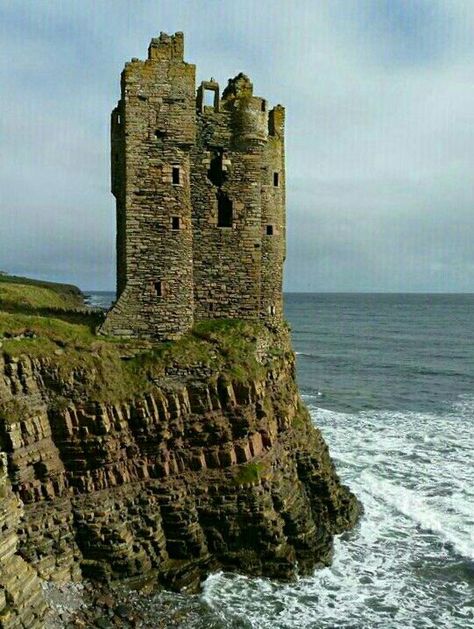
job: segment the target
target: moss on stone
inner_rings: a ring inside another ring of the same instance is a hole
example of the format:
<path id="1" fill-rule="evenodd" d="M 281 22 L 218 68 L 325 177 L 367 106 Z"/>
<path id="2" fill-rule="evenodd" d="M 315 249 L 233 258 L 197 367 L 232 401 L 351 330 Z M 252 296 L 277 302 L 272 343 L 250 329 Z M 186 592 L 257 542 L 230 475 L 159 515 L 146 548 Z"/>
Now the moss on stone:
<path id="1" fill-rule="evenodd" d="M 4 424 L 7 425 L 27 419 L 31 414 L 31 409 L 22 401 L 14 398 L 7 401 L 0 401 L 0 425 Z"/>
<path id="2" fill-rule="evenodd" d="M 258 483 L 265 475 L 266 467 L 263 462 L 251 462 L 244 465 L 239 465 L 236 474 L 234 477 L 234 485 L 250 485 Z"/>
<path id="3" fill-rule="evenodd" d="M 61 302 L 62 291 L 15 281 L 7 307 L 0 299 L 0 350 L 7 359 L 18 359 L 23 356 L 48 362 L 54 369 L 60 383 L 70 383 L 70 390 L 98 401 L 117 401 L 130 399 L 138 392 L 144 393 L 150 391 L 157 379 L 184 369 L 204 369 L 224 375 L 233 382 L 265 377 L 266 367 L 257 361 L 257 340 L 268 333 L 262 323 L 236 320 L 217 320 L 198 322 L 190 332 L 176 341 L 156 343 L 99 336 L 95 332 L 101 313 L 77 310 L 73 307 L 56 309 Z M 70 396 L 70 391 L 58 391 L 59 395 Z M 0 284 L 0 296 L 2 287 L 10 287 L 7 281 Z M 66 296 L 64 304 L 69 303 Z"/>

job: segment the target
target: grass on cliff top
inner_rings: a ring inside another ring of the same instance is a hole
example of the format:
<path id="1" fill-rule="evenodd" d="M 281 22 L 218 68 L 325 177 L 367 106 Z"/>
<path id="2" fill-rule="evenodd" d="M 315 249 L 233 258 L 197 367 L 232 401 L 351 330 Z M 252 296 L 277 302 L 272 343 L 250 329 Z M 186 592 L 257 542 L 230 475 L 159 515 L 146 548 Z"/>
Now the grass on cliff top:
<path id="1" fill-rule="evenodd" d="M 84 303 L 83 297 L 80 291 L 77 287 L 71 285 L 59 284 L 26 278 L 8 275 L 0 273 L 0 310 L 27 311 L 46 309 L 50 310 L 59 309 L 73 309 L 82 307 Z"/>
<path id="2" fill-rule="evenodd" d="M 82 311 L 77 306 L 82 303 L 80 292 L 61 285 L 54 286 L 28 281 L 23 285 L 18 277 L 12 282 L 6 281 L 5 276 L 0 276 L 0 351 L 8 358 L 18 358 L 24 355 L 45 360 L 54 366 L 58 380 L 57 391 L 67 397 L 73 392 L 97 401 L 117 401 L 130 399 L 153 388 L 155 382 L 171 370 L 204 367 L 227 376 L 233 380 L 244 380 L 264 374 L 264 369 L 256 360 L 255 352 L 257 337 L 262 334 L 263 326 L 258 323 L 234 320 L 216 320 L 197 323 L 191 332 L 172 343 L 153 343 L 98 336 L 95 332 L 103 317 L 102 313 Z"/>

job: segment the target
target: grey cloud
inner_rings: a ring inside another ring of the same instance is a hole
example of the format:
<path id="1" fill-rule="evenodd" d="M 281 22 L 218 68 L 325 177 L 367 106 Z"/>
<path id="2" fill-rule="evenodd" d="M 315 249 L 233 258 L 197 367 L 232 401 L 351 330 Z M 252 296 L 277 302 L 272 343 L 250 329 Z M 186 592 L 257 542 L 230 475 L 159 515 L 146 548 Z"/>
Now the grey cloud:
<path id="1" fill-rule="evenodd" d="M 254 2 L 250 1 L 132 3 L 121 0 L 50 2 L 46 3 L 13 2 L 0 9 L 3 25 L 0 52 L 8 62 L 0 72 L 2 87 L 0 126 L 2 140 L 0 187 L 1 236 L 0 269 L 78 282 L 82 287 L 113 288 L 114 210 L 109 188 L 108 119 L 119 93 L 119 74 L 124 62 L 133 56 L 144 57 L 149 38 L 161 31 L 185 30 L 187 60 L 197 64 L 199 79 L 214 76 L 222 83 L 242 69 L 251 75 L 257 92 L 287 107 L 288 250 L 286 281 L 287 290 L 474 290 L 474 225 L 473 150 L 474 142 L 472 70 L 474 58 L 474 4 L 461 0 L 416 0 L 412 3 L 357 0 Z"/>

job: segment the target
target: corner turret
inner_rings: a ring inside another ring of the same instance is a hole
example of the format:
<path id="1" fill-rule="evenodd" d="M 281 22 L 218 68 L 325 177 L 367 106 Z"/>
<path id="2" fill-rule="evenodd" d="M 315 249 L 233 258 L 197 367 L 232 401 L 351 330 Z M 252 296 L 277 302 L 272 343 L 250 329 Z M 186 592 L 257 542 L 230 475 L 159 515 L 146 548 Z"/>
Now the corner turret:
<path id="1" fill-rule="evenodd" d="M 244 148 L 250 144 L 266 142 L 268 133 L 268 121 L 267 104 L 265 100 L 261 98 L 253 96 L 253 85 L 249 78 L 243 73 L 239 73 L 235 78 L 229 79 L 228 84 L 222 95 L 223 107 L 232 113 L 233 134 L 235 145 Z"/>

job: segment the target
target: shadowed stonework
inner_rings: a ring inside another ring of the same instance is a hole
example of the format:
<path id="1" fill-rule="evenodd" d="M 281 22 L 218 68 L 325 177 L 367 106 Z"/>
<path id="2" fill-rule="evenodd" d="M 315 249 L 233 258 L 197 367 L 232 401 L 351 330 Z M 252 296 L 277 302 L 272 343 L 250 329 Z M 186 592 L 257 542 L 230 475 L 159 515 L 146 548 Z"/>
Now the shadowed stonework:
<path id="1" fill-rule="evenodd" d="M 175 339 L 191 328 L 194 320 L 225 318 L 280 320 L 282 315 L 282 273 L 285 249 L 284 109 L 278 105 L 269 111 L 266 99 L 254 96 L 252 83 L 243 73 L 231 79 L 220 97 L 219 85 L 212 79 L 195 88 L 195 66 L 183 61 L 183 34 L 170 36 L 163 34 L 150 42 L 147 61 L 135 59 L 125 65 L 121 83 L 121 99 L 112 114 L 112 189 L 117 205 L 117 303 L 110 312 L 101 330 L 108 334 L 164 339 Z"/>

